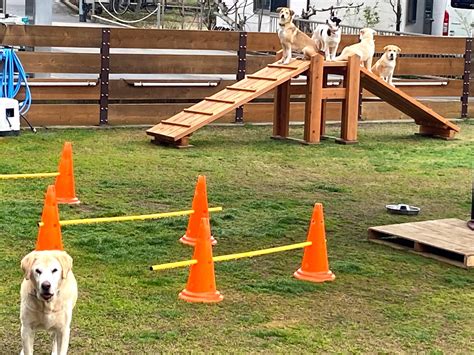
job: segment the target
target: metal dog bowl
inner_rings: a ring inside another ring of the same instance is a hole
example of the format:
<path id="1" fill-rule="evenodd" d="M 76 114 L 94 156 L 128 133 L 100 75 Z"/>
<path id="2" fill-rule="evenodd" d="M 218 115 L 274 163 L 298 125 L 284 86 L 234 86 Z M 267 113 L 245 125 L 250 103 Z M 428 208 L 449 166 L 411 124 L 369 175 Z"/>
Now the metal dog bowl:
<path id="1" fill-rule="evenodd" d="M 387 205 L 385 206 L 389 213 L 395 214 L 406 215 L 416 215 L 420 212 L 420 208 L 414 206 L 410 206 L 405 204 L 399 204 L 395 205 Z"/>

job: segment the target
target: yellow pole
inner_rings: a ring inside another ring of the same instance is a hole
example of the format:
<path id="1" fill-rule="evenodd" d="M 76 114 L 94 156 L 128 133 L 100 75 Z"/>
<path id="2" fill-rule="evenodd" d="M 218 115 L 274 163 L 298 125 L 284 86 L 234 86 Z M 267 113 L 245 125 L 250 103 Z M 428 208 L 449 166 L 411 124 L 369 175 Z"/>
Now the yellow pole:
<path id="1" fill-rule="evenodd" d="M 154 219 L 158 219 L 172 217 L 189 215 L 194 213 L 194 210 L 185 210 L 183 211 L 169 212 L 153 214 L 144 215 L 124 216 L 110 217 L 92 218 L 69 220 L 64 220 L 59 222 L 60 226 L 87 224 L 114 222 L 132 221 Z M 208 212 L 215 212 L 222 211 L 222 207 L 208 208 Z M 43 222 L 39 222 L 37 226 L 41 227 L 45 224 Z"/>
<path id="2" fill-rule="evenodd" d="M 153 271 L 163 270 L 168 269 L 174 268 L 183 267 L 195 264 L 197 264 L 198 261 L 194 259 L 190 259 L 192 260 L 187 260 L 178 262 L 168 263 L 158 265 L 150 266 L 150 270 Z"/>
<path id="3" fill-rule="evenodd" d="M 12 179 L 31 178 L 41 178 L 54 177 L 59 175 L 59 172 L 54 172 L 52 173 L 41 173 L 21 174 L 0 174 L 0 179 Z"/>
<path id="4" fill-rule="evenodd" d="M 226 261 L 249 257 L 253 257 L 268 254 L 286 251 L 296 249 L 303 248 L 312 245 L 312 242 L 306 242 L 296 243 L 294 244 L 271 248 L 240 253 L 231 254 L 213 257 L 214 262 Z M 194 259 L 188 260 L 151 266 L 150 265 L 150 270 L 155 271 L 187 266 L 192 265 L 197 263 L 198 261 Z"/>
<path id="5" fill-rule="evenodd" d="M 268 254 L 286 251 L 305 247 L 310 246 L 313 242 L 303 242 L 299 243 L 283 246 L 265 249 L 246 252 L 226 255 L 219 256 L 213 257 L 213 261 L 217 262 L 224 261 L 233 260 L 242 258 L 253 257 Z"/>

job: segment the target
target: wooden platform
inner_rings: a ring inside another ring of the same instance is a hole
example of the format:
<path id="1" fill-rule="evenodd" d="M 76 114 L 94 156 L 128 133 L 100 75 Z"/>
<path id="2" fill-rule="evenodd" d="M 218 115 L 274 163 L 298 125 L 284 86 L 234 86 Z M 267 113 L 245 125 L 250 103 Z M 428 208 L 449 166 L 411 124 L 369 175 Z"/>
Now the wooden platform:
<path id="1" fill-rule="evenodd" d="M 311 62 L 297 59 L 291 62 L 287 65 L 283 65 L 275 63 L 267 65 L 267 67 L 257 72 L 213 95 L 204 99 L 204 100 L 166 120 L 162 121 L 155 126 L 147 130 L 147 134 L 154 137 L 156 143 L 164 144 L 168 143 L 178 146 L 185 145 L 187 137 L 195 131 L 204 126 L 218 119 L 226 114 L 277 87 L 284 82 L 288 82 L 294 77 L 308 70 L 310 63 Z"/>
<path id="2" fill-rule="evenodd" d="M 420 125 L 419 135 L 434 136 L 449 139 L 453 138 L 455 133 L 459 132 L 460 128 L 432 110 L 417 100 L 413 98 L 399 89 L 389 85 L 379 77 L 362 67 L 360 73 L 362 87 L 380 98 L 415 120 L 416 124 Z"/>
<path id="3" fill-rule="evenodd" d="M 368 229 L 368 239 L 373 242 L 388 245 L 395 248 L 410 251 L 423 256 L 439 260 L 459 267 L 468 268 L 474 267 L 474 232 L 468 228 L 466 222 L 458 219 L 442 219 L 437 220 L 372 227 Z"/>

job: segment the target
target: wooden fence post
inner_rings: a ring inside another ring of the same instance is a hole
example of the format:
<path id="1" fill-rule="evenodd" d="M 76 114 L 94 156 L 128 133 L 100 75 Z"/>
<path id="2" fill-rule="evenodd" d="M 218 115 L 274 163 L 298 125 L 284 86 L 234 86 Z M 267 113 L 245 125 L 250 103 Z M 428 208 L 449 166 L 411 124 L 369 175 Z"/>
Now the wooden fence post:
<path id="1" fill-rule="evenodd" d="M 239 32 L 239 42 L 237 54 L 238 56 L 238 64 L 236 76 L 236 80 L 239 81 L 245 78 L 246 72 L 246 65 L 247 43 L 247 32 Z M 243 106 L 241 106 L 236 109 L 235 119 L 235 123 L 243 123 Z"/>
<path id="2" fill-rule="evenodd" d="M 468 101 L 470 89 L 470 76 L 471 72 L 472 50 L 472 46 L 473 38 L 466 38 L 466 44 L 464 58 L 464 65 L 462 97 L 461 98 L 462 105 L 461 110 L 461 118 L 468 118 Z"/>
<path id="3" fill-rule="evenodd" d="M 99 125 L 103 125 L 108 124 L 108 109 L 109 87 L 110 61 L 110 28 L 102 28 L 102 38 L 100 52 L 101 63 L 100 67 L 100 98 L 99 102 L 100 106 L 99 116 Z"/>

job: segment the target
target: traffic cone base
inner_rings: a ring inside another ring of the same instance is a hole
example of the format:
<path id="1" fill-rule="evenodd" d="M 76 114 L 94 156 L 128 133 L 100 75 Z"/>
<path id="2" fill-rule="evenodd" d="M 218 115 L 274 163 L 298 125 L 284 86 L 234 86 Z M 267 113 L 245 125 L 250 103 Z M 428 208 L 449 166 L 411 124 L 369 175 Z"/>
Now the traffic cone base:
<path id="1" fill-rule="evenodd" d="M 186 245 L 193 246 L 195 246 L 197 242 L 197 239 L 189 236 L 186 234 L 185 234 L 178 240 L 182 243 Z M 210 241 L 211 241 L 211 245 L 213 245 L 213 246 L 217 244 L 217 241 L 213 238 L 215 237 L 211 236 Z"/>
<path id="2" fill-rule="evenodd" d="M 296 278 L 301 280 L 319 283 L 329 281 L 334 281 L 336 276 L 330 271 L 330 270 L 326 272 L 308 272 L 304 271 L 300 268 L 292 275 Z"/>
<path id="3" fill-rule="evenodd" d="M 179 298 L 188 302 L 214 303 L 220 302 L 224 299 L 223 295 L 221 295 L 219 291 L 211 292 L 201 292 L 197 293 L 189 291 L 185 288 L 183 291 L 179 293 Z"/>
<path id="4" fill-rule="evenodd" d="M 57 197 L 57 202 L 60 204 L 80 204 L 80 200 L 76 197 L 72 198 L 63 198 Z"/>

